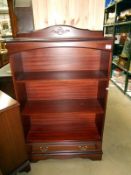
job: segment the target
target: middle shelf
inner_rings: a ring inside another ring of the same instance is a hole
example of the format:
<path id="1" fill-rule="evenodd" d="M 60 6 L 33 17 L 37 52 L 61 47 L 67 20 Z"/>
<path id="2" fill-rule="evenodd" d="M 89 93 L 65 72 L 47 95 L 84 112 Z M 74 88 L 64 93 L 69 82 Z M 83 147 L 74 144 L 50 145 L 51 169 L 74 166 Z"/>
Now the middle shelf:
<path id="1" fill-rule="evenodd" d="M 74 99 L 70 100 L 50 100 L 32 101 L 28 101 L 26 102 L 24 107 L 23 108 L 22 115 L 31 115 L 47 113 L 74 113 L 72 112 L 81 113 L 103 113 L 104 111 L 101 104 L 99 100 L 95 99 Z"/>

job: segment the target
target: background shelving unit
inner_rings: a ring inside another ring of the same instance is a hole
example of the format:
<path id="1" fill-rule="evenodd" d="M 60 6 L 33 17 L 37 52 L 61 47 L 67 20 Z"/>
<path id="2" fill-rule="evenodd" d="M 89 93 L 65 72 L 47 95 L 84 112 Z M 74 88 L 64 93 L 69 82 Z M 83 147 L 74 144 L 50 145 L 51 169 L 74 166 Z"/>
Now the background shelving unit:
<path id="1" fill-rule="evenodd" d="M 115 1 L 109 4 L 105 9 L 104 28 L 104 35 L 107 37 L 114 37 L 113 54 L 111 72 L 111 79 L 114 84 L 125 94 L 127 94 L 130 98 L 131 96 L 131 44 L 129 44 L 128 49 L 128 57 L 125 58 L 121 57 L 122 52 L 127 40 L 128 39 L 126 38 L 131 39 L 130 35 L 131 33 L 131 1 L 129 0 L 121 0 L 119 1 Z M 128 9 L 128 14 L 127 12 Z M 124 15 L 125 12 L 125 17 Z"/>
<path id="2" fill-rule="evenodd" d="M 9 13 L 8 8 L 7 1 L 5 0 L 0 0 L 0 68 L 1 68 L 7 64 L 9 63 L 8 56 L 7 58 L 7 54 L 2 54 L 1 51 L 2 45 L 1 43 L 3 39 L 1 38 L 5 37 L 4 38 L 8 37 L 12 35 L 10 21 Z"/>
<path id="3" fill-rule="evenodd" d="M 0 0 L 0 36 L 3 37 L 7 37 L 12 36 L 11 26 L 10 21 L 9 11 L 7 1 L 5 0 Z"/>

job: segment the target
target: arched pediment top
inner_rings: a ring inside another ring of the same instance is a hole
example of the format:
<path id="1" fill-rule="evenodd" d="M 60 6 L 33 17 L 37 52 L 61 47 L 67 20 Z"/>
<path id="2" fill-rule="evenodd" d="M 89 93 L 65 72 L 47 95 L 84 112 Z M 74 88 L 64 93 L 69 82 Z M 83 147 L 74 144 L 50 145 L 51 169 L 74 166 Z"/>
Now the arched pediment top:
<path id="1" fill-rule="evenodd" d="M 81 39 L 82 37 L 82 39 L 86 38 L 87 40 L 87 38 L 92 39 L 103 38 L 103 32 L 101 31 L 93 31 L 86 29 L 82 29 L 74 27 L 67 25 L 53 25 L 55 26 L 51 26 L 40 30 L 38 30 L 28 33 L 18 33 L 16 37 L 24 37 L 35 38 L 39 39 L 38 38 L 42 39 L 55 38 L 53 39 L 58 38 L 76 38 L 74 39 L 78 38 Z"/>

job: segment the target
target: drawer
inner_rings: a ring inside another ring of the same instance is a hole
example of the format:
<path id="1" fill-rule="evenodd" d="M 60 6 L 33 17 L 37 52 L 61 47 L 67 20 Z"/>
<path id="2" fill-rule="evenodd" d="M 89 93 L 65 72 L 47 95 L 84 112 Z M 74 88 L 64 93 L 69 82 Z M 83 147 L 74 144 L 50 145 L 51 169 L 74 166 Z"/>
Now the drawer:
<path id="1" fill-rule="evenodd" d="M 92 151 L 99 150 L 101 149 L 100 142 L 88 142 L 84 143 L 78 142 L 80 143 L 35 143 L 31 145 L 32 149 L 32 151 L 31 152 L 35 154 L 36 152 L 36 154 L 40 153 L 44 153 L 59 152 L 81 152 Z"/>

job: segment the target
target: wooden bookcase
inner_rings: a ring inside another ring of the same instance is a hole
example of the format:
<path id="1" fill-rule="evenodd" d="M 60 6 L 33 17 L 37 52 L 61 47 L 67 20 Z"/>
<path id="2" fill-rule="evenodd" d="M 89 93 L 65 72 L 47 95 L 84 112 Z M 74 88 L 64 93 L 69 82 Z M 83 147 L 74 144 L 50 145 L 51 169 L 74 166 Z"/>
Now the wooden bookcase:
<path id="1" fill-rule="evenodd" d="M 29 155 L 31 160 L 34 161 L 48 158 L 83 157 L 94 159 L 101 159 L 102 155 L 102 140 L 105 117 L 109 78 L 112 40 L 103 38 L 103 33 L 99 31 L 91 31 L 79 29 L 69 26 L 62 26 L 52 26 L 45 29 L 29 33 L 17 35 L 15 39 L 7 41 L 7 48 L 9 52 L 9 58 L 11 66 L 16 96 L 21 105 L 21 111 L 25 133 L 26 142 L 29 148 Z"/>

